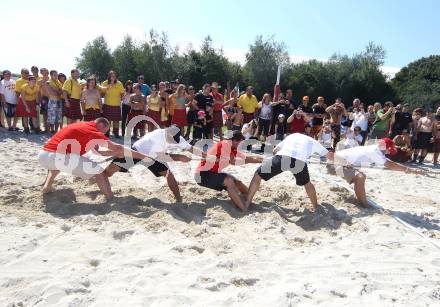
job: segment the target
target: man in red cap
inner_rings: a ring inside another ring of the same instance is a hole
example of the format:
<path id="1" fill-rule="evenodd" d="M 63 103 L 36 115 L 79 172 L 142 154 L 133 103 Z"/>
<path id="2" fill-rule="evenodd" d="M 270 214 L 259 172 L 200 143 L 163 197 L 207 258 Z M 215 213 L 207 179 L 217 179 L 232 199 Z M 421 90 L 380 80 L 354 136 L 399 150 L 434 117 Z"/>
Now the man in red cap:
<path id="1" fill-rule="evenodd" d="M 346 180 L 350 184 L 354 183 L 354 188 L 357 199 L 361 202 L 362 206 L 366 207 L 370 207 L 366 196 L 365 187 L 366 175 L 353 167 L 368 167 L 373 165 L 382 166 L 387 169 L 409 173 L 420 174 L 424 171 L 417 169 L 413 169 L 389 160 L 387 156 L 395 155 L 397 152 L 394 142 L 389 138 L 380 139 L 376 144 L 365 146 L 359 146 L 339 151 L 336 152 L 336 156 L 345 160 L 347 164 L 343 165 L 339 164 L 328 164 L 327 169 L 330 174 L 340 176 Z"/>

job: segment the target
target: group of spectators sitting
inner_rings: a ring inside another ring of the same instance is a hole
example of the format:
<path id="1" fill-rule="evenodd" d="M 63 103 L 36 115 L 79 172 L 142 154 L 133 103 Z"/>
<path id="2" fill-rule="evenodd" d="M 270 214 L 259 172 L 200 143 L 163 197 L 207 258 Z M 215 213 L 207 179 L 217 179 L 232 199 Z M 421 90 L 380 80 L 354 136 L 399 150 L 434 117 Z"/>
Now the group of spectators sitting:
<path id="1" fill-rule="evenodd" d="M 126 134 L 128 122 L 139 115 L 147 115 L 135 123 L 128 133 L 135 139 L 148 132 L 174 124 L 178 126 L 185 138 L 194 142 L 203 139 L 222 138 L 225 131 L 241 131 L 246 139 L 257 139 L 263 143 L 284 139 L 286 135 L 293 133 L 303 133 L 316 139 L 329 150 L 334 150 L 364 145 L 369 140 L 380 139 L 386 137 L 393 138 L 399 153 L 392 158 L 399 163 L 409 161 L 423 163 L 429 150 L 434 152 L 432 163 L 437 164 L 440 150 L 440 107 L 435 111 L 427 109 L 417 108 L 411 111 L 409 104 L 399 104 L 395 106 L 392 102 L 364 104 L 358 98 L 354 99 L 351 106 L 346 107 L 339 97 L 328 107 L 323 96 L 317 97 L 316 103 L 311 103 L 308 96 L 303 96 L 301 102 L 294 101 L 294 93 L 290 88 L 274 99 L 267 92 L 259 101 L 254 94 L 252 86 L 248 86 L 244 92 L 239 92 L 238 87 L 220 93 L 221 86 L 216 82 L 206 84 L 198 91 L 192 86 L 186 86 L 178 80 L 149 85 L 144 82 L 144 76 L 138 76 L 136 82 L 128 80 L 124 84 L 118 80 L 117 73 L 110 71 L 106 80 L 99 84 L 94 76 L 90 76 L 83 82 L 79 79 L 80 75 L 78 69 L 72 69 L 70 78 L 56 71 L 32 66 L 31 73 L 24 68 L 19 79 L 13 80 L 10 70 L 3 71 L 0 84 L 1 103 L 6 123 L 0 111 L 0 125 L 8 128 L 8 131 L 17 131 L 17 120 L 21 118 L 24 133 L 54 133 L 63 125 L 82 120 L 90 121 L 103 116 L 111 122 L 113 136 L 117 138 Z"/>

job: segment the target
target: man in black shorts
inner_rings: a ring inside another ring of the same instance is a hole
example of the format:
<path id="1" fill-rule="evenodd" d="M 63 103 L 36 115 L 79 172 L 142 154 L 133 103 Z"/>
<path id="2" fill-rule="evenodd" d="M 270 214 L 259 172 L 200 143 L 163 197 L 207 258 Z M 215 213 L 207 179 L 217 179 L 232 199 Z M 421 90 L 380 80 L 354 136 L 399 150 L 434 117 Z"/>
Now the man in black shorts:
<path id="1" fill-rule="evenodd" d="M 264 157 L 256 156 L 250 156 L 238 151 L 238 147 L 240 143 L 244 138 L 240 131 L 234 131 L 230 140 L 224 140 L 217 143 L 211 148 L 208 151 L 207 158 L 201 161 L 195 172 L 195 179 L 198 184 L 204 187 L 219 191 L 226 190 L 234 204 L 243 211 L 247 211 L 243 201 L 240 196 L 246 197 L 248 192 L 247 188 L 241 181 L 226 173 L 219 172 L 231 164 L 235 165 L 249 163 L 261 163 Z"/>
<path id="2" fill-rule="evenodd" d="M 290 135 L 283 141 L 274 148 L 274 155 L 271 159 L 264 161 L 255 173 L 249 187 L 249 191 L 247 199 L 245 203 L 246 208 L 248 208 L 261 183 L 261 179 L 267 181 L 285 171 L 290 171 L 294 177 L 298 186 L 304 186 L 306 192 L 313 206 L 312 211 L 315 211 L 317 207 L 317 198 L 314 186 L 310 181 L 310 178 L 307 165 L 307 161 L 314 152 L 322 156 L 326 156 L 328 159 L 333 160 L 334 154 L 325 149 L 321 144 L 312 138 L 302 134 L 295 133 Z"/>
<path id="3" fill-rule="evenodd" d="M 180 130 L 177 126 L 173 125 L 165 129 L 157 129 L 145 135 L 133 144 L 133 149 L 152 158 L 143 160 L 133 159 L 130 155 L 123 158 L 115 158 L 110 165 L 106 168 L 105 172 L 108 177 L 112 176 L 116 172 L 128 172 L 129 168 L 140 162 L 144 165 L 157 177 L 166 177 L 168 185 L 176 199 L 176 202 L 182 202 L 182 198 L 179 189 L 178 184 L 173 174 L 169 169 L 167 161 L 173 161 L 188 162 L 192 159 L 182 154 L 167 154 L 167 151 L 176 149 L 190 152 L 204 157 L 206 155 L 196 148 L 190 145 L 180 134 Z"/>

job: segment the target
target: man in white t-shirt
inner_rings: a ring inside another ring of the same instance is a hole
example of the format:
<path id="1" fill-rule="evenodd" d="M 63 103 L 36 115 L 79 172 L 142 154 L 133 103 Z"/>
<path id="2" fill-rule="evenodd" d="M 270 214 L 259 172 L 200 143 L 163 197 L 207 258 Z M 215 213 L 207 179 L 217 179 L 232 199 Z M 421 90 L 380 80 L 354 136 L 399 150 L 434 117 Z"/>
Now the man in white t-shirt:
<path id="1" fill-rule="evenodd" d="M 9 131 L 13 131 L 17 130 L 16 126 L 17 122 L 17 118 L 15 114 L 17 102 L 17 95 L 15 91 L 15 81 L 11 79 L 11 72 L 8 70 L 4 70 L 3 75 L 4 79 L 0 83 L 0 96 L 2 108 L 4 111 Z"/>
<path id="2" fill-rule="evenodd" d="M 357 198 L 364 207 L 368 208 L 370 206 L 366 196 L 365 187 L 366 175 L 363 173 L 353 168 L 354 167 L 369 167 L 373 165 L 384 167 L 391 170 L 402 171 L 407 173 L 422 174 L 423 170 L 413 169 L 394 162 L 388 159 L 385 155 L 394 155 L 397 151 L 393 141 L 389 138 L 385 138 L 380 140 L 379 140 L 377 144 L 366 146 L 360 146 L 338 151 L 335 153 L 335 159 L 346 162 L 342 163 L 327 164 L 327 168 L 328 172 L 333 175 L 337 175 L 345 179 L 350 184 L 354 183 L 354 188 Z"/>
<path id="3" fill-rule="evenodd" d="M 317 207 L 317 198 L 314 186 L 310 181 L 307 163 L 312 154 L 316 153 L 321 156 L 325 156 L 331 160 L 333 160 L 334 153 L 330 152 L 314 139 L 303 134 L 295 133 L 288 136 L 274 148 L 274 157 L 268 160 L 264 161 L 255 173 L 249 187 L 249 193 L 245 204 L 246 208 L 250 205 L 254 196 L 260 185 L 262 179 L 266 181 L 280 174 L 285 171 L 290 171 L 295 178 L 297 186 L 304 186 L 306 192 L 313 206 L 313 212 Z"/>
<path id="4" fill-rule="evenodd" d="M 145 160 L 133 159 L 128 155 L 123 158 L 115 158 L 110 165 L 106 168 L 105 172 L 108 177 L 112 176 L 115 172 L 128 172 L 128 169 L 141 161 L 156 177 L 166 177 L 168 185 L 176 199 L 177 202 L 182 202 L 182 199 L 177 182 L 173 174 L 169 169 L 166 161 L 173 161 L 188 162 L 192 159 L 184 155 L 172 153 L 167 153 L 168 151 L 177 150 L 187 151 L 202 156 L 206 156 L 206 154 L 191 145 L 181 136 L 180 130 L 177 126 L 173 125 L 165 129 L 158 129 L 146 134 L 132 145 L 133 149 L 152 158 Z"/>

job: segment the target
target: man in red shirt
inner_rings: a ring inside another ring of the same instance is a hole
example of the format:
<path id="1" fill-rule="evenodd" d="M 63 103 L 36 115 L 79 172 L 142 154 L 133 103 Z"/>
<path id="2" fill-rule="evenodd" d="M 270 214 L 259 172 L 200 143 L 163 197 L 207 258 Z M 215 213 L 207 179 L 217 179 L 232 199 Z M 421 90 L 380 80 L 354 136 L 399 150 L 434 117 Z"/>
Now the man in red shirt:
<path id="1" fill-rule="evenodd" d="M 197 183 L 202 186 L 219 191 L 226 190 L 234 204 L 243 211 L 248 210 L 240 196 L 247 197 L 248 189 L 241 181 L 226 173 L 219 172 L 231 164 L 236 165 L 251 163 L 260 163 L 263 161 L 263 157 L 255 156 L 250 156 L 238 151 L 238 146 L 244 138 L 240 131 L 234 131 L 230 140 L 224 140 L 219 142 L 207 151 L 207 158 L 201 161 L 196 170 L 195 178 Z"/>
<path id="2" fill-rule="evenodd" d="M 45 144 L 38 157 L 40 164 L 49 171 L 42 190 L 43 194 L 50 192 L 55 178 L 61 171 L 69 173 L 84 179 L 89 179 L 94 177 L 98 186 L 107 199 L 113 198 L 113 196 L 108 178 L 103 174 L 104 170 L 100 165 L 83 156 L 88 151 L 93 150 L 101 155 L 121 157 L 125 155 L 138 159 L 144 159 L 148 157 L 144 155 L 128 149 L 121 145 L 111 142 L 105 135 L 109 129 L 109 123 L 107 119 L 103 118 L 99 118 L 94 121 L 88 122 L 80 122 L 69 125 L 63 128 L 59 131 Z M 99 150 L 98 147 L 106 147 L 108 150 Z"/>

